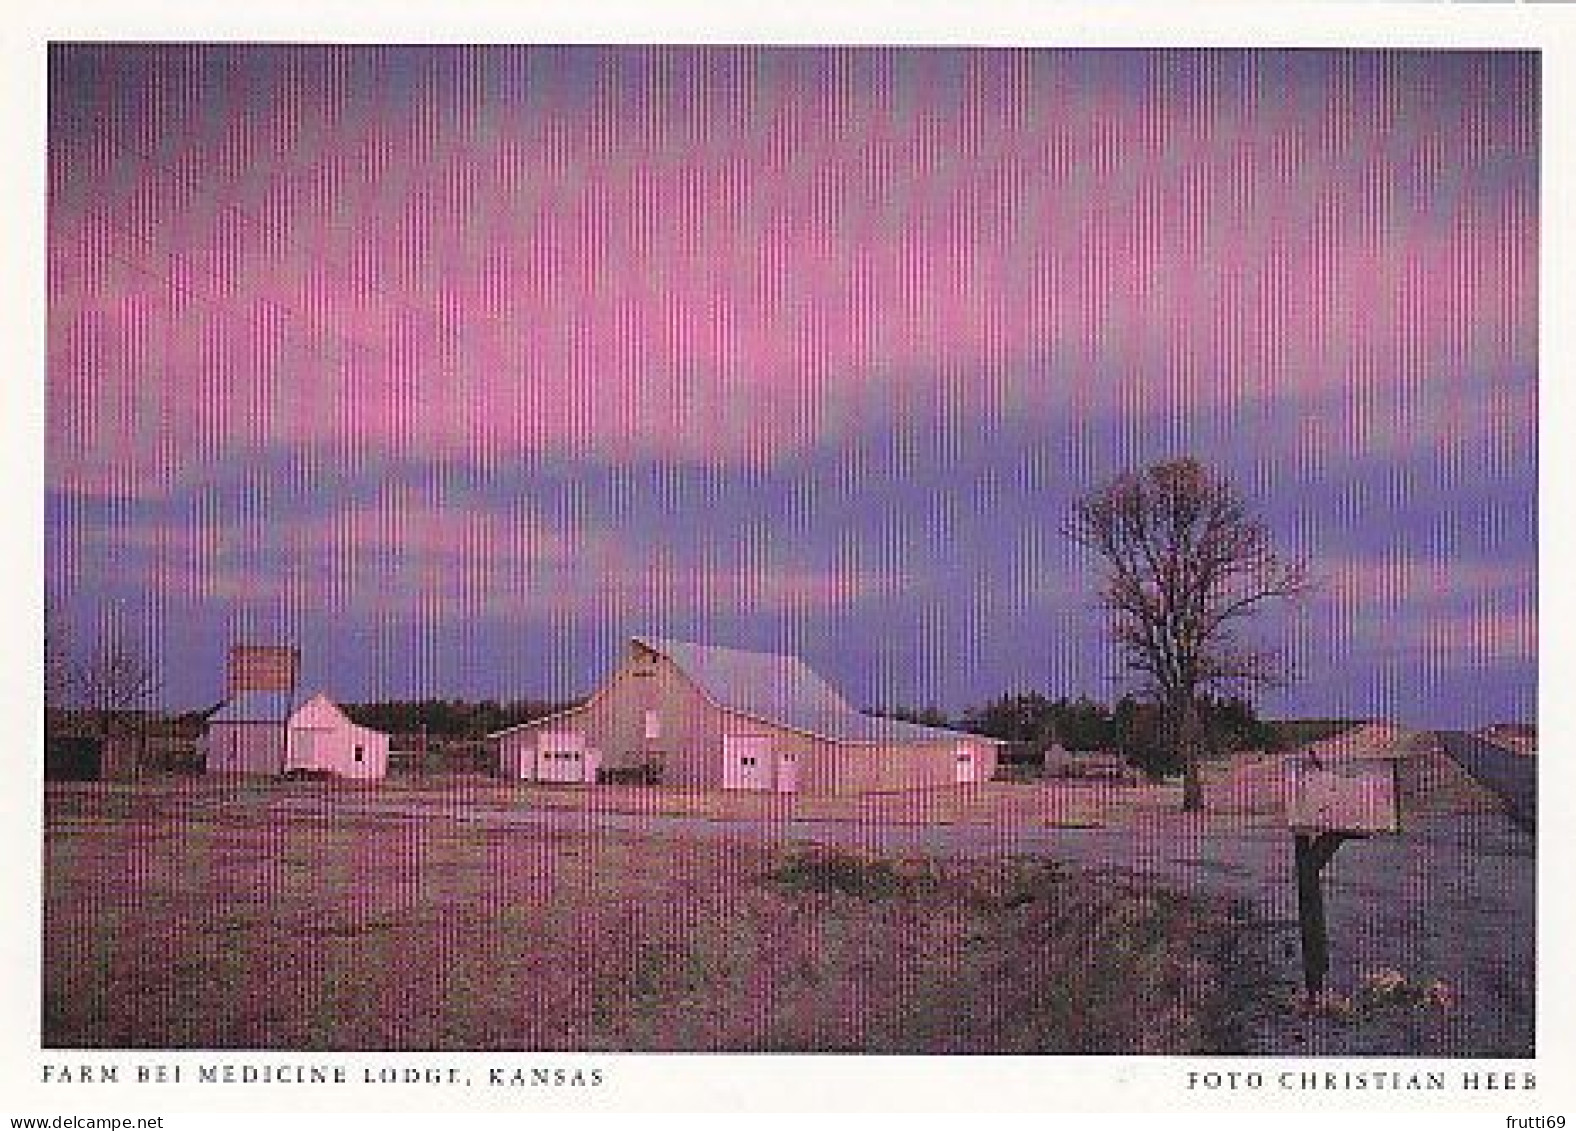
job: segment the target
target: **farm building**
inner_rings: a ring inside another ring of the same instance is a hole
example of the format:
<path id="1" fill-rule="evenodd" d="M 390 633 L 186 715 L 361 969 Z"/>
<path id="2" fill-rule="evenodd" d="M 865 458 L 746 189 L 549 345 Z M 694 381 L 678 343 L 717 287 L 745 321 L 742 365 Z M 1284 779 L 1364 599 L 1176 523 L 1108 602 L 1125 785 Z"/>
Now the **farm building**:
<path id="1" fill-rule="evenodd" d="M 288 722 L 294 706 L 292 694 L 285 691 L 243 691 L 235 693 L 209 717 L 207 731 L 202 741 L 207 773 L 279 774 L 283 770 Z"/>
<path id="2" fill-rule="evenodd" d="M 319 693 L 298 704 L 288 692 L 248 691 L 235 694 L 211 717 L 204 743 L 207 770 L 211 773 L 279 774 L 292 771 L 317 771 L 348 778 L 375 779 L 386 775 L 388 759 L 388 736 L 357 725 L 328 697 Z"/>
<path id="3" fill-rule="evenodd" d="M 226 697 L 247 691 L 294 691 L 300 664 L 299 650 L 289 646 L 233 644 L 228 653 L 226 667 Z"/>
<path id="4" fill-rule="evenodd" d="M 1140 777 L 1139 771 L 1119 752 L 1110 750 L 1098 751 L 1071 751 L 1055 743 L 1045 750 L 1043 761 L 1044 772 L 1047 777 L 1092 779 L 1136 783 Z"/>
<path id="5" fill-rule="evenodd" d="M 998 742 L 981 736 L 876 717 L 859 712 L 797 657 L 636 636 L 613 676 L 579 707 L 496 733 L 502 775 L 546 781 L 591 783 L 618 771 L 646 775 L 663 783 L 745 790 L 826 794 L 908 789 L 982 782 L 995 771 Z"/>
<path id="6" fill-rule="evenodd" d="M 300 771 L 326 772 L 338 777 L 357 779 L 378 779 L 387 775 L 389 740 L 387 735 L 356 724 L 327 696 L 318 693 L 296 708 L 289 718 L 284 765 L 285 772 Z"/>

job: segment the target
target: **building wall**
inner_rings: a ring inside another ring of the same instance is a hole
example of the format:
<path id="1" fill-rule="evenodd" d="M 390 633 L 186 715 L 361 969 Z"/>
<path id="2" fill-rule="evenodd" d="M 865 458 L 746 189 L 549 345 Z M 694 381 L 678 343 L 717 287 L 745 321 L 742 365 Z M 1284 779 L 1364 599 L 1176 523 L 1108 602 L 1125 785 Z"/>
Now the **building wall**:
<path id="1" fill-rule="evenodd" d="M 266 722 L 226 722 L 210 724 L 205 740 L 206 771 L 212 773 L 279 774 L 283 768 L 286 746 L 286 727 L 284 723 Z"/>
<path id="2" fill-rule="evenodd" d="M 498 754 L 498 772 L 501 777 L 512 780 L 535 777 L 535 743 L 541 727 L 533 724 L 513 729 L 497 738 Z M 578 726 L 578 711 L 558 720 L 565 727 Z"/>
<path id="3" fill-rule="evenodd" d="M 575 730 L 585 734 L 587 747 L 598 752 L 603 769 L 631 769 L 647 765 L 660 767 L 662 782 L 688 784 L 720 783 L 720 765 L 707 766 L 706 751 L 719 751 L 723 729 L 722 714 L 670 660 L 633 648 L 599 692 L 582 708 L 511 731 L 499 739 L 499 770 L 505 777 L 537 777 L 536 746 L 538 735 L 546 730 Z M 646 734 L 647 711 L 655 711 L 660 733 L 649 739 Z"/>
<path id="4" fill-rule="evenodd" d="M 689 785 L 719 788 L 723 785 L 724 771 L 723 751 L 725 737 L 765 737 L 771 740 L 772 765 L 768 788 L 774 791 L 779 787 L 783 754 L 791 754 L 796 762 L 797 792 L 811 792 L 803 769 L 823 742 L 804 734 L 731 712 L 717 711 L 715 715 L 715 727 L 706 734 L 705 741 L 686 748 L 675 756 L 675 772 L 671 779 Z"/>
<path id="5" fill-rule="evenodd" d="M 340 777 L 363 780 L 381 779 L 387 775 L 389 741 L 387 735 L 349 724 L 338 728 L 318 728 L 292 727 L 289 732 L 286 768 L 326 770 Z M 310 742 L 302 740 L 308 730 L 312 732 Z M 358 745 L 361 749 L 361 760 L 355 759 Z"/>
<path id="6" fill-rule="evenodd" d="M 876 746 L 822 741 L 816 741 L 809 755 L 801 758 L 800 791 L 823 794 L 837 794 L 923 789 L 957 785 L 957 754 L 960 747 L 968 749 L 974 757 L 976 782 L 988 781 L 996 769 L 996 748 L 989 742 L 964 740 L 953 742 L 880 745 Z"/>
<path id="7" fill-rule="evenodd" d="M 362 780 L 382 779 L 387 773 L 389 740 L 387 735 L 356 725 L 334 704 L 322 696 L 316 696 L 298 709 L 292 716 L 288 730 L 285 769 L 307 769 L 328 771 L 340 777 Z M 355 757 L 358 746 L 361 752 L 360 761 Z"/>

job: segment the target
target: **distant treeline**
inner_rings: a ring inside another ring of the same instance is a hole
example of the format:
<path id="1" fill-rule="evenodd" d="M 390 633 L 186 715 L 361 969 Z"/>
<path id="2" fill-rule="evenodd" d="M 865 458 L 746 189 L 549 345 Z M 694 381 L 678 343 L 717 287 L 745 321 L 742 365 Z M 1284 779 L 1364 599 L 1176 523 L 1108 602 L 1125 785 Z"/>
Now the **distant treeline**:
<path id="1" fill-rule="evenodd" d="M 584 701 L 509 700 L 434 699 L 398 700 L 343 705 L 346 712 L 357 723 L 386 733 L 404 735 L 425 734 L 432 737 L 476 739 L 497 731 L 563 711 Z"/>
<path id="2" fill-rule="evenodd" d="M 1279 745 L 1286 748 L 1297 747 L 1319 742 L 1359 726 L 1368 720 L 1361 719 L 1294 719 L 1273 721 L 1271 724 L 1279 736 Z"/>
<path id="3" fill-rule="evenodd" d="M 873 713 L 926 725 L 947 727 L 1001 739 L 1013 744 L 1007 753 L 1008 760 L 1038 760 L 1053 744 L 1074 752 L 1113 751 L 1122 753 L 1132 762 L 1155 773 L 1172 772 L 1175 746 L 1164 739 L 1156 706 L 1127 695 L 1109 706 L 1086 696 L 1052 699 L 1040 693 L 1005 694 L 953 717 L 934 708 L 882 710 Z M 1231 697 L 1207 700 L 1202 706 L 1207 745 L 1217 753 L 1246 749 L 1281 749 L 1310 743 L 1350 728 L 1354 723 L 1344 720 L 1297 720 L 1281 722 L 1262 720 L 1247 700 Z"/>
<path id="4" fill-rule="evenodd" d="M 1126 695 L 1110 706 L 1086 696 L 1052 699 L 1040 693 L 1004 694 L 952 718 L 933 707 L 922 710 L 900 709 L 873 712 L 889 717 L 936 726 L 950 727 L 1013 742 L 1044 746 L 1057 745 L 1075 752 L 1118 749 L 1126 738 L 1147 728 L 1155 712 L 1151 704 Z M 1203 706 L 1212 731 L 1239 744 L 1262 746 L 1272 744 L 1276 737 L 1273 724 L 1260 720 L 1249 702 L 1237 698 L 1207 701 Z"/>
<path id="5" fill-rule="evenodd" d="M 194 738 L 204 730 L 206 716 L 213 708 L 176 713 L 147 710 L 93 710 L 68 708 L 47 710 L 46 715 L 46 730 L 49 735 L 102 737 L 128 735 Z"/>
<path id="6" fill-rule="evenodd" d="M 1168 772 L 1172 745 L 1163 739 L 1155 706 L 1129 696 L 1109 706 L 1086 696 L 1052 699 L 1039 693 L 1006 694 L 953 716 L 935 708 L 875 710 L 876 715 L 981 734 L 1009 742 L 1008 760 L 1038 760 L 1052 744 L 1073 751 L 1115 751 L 1125 755 L 1137 765 L 1159 772 Z M 577 706 L 585 701 L 429 699 L 344 704 L 345 710 L 357 723 L 394 735 L 470 741 Z M 1247 701 L 1228 697 L 1204 705 L 1208 746 L 1221 753 L 1241 749 L 1288 749 L 1312 743 L 1351 728 L 1358 720 L 1324 719 L 1262 720 Z M 66 734 L 136 734 L 191 739 L 203 733 L 211 707 L 177 714 L 147 711 L 87 712 L 52 712 L 50 732 Z"/>

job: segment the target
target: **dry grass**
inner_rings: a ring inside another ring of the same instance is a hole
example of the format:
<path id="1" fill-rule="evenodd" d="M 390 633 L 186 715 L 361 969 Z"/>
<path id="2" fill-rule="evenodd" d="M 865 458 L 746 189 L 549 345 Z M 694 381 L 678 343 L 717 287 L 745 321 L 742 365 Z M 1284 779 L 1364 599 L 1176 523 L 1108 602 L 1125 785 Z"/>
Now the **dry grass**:
<path id="1" fill-rule="evenodd" d="M 294 781 L 248 776 L 151 776 L 136 782 L 95 782 L 90 789 L 99 804 L 113 805 L 113 797 L 158 798 L 171 808 L 233 799 L 314 798 L 348 792 L 438 809 L 457 805 L 596 813 L 611 812 L 727 820 L 810 820 L 929 824 L 1025 824 L 1082 828 L 1103 823 L 1106 812 L 1160 786 L 1133 787 L 1101 782 L 1059 781 L 1017 783 L 991 782 L 975 785 L 836 796 L 790 795 L 676 786 L 597 785 L 589 786 L 502 780 L 481 774 L 393 776 L 378 782 Z M 84 790 L 77 783 L 49 783 L 50 791 L 61 796 Z"/>
<path id="2" fill-rule="evenodd" d="M 46 843 L 44 1042 L 47 1046 L 472 1049 L 789 1050 L 912 1052 L 1229 1052 L 1230 1003 L 1222 967 L 1238 926 L 1229 907 L 1161 892 L 1124 878 L 1066 873 L 1029 861 L 971 865 L 814 854 L 782 857 L 749 842 L 706 843 L 595 835 L 469 829 L 439 821 L 274 820 L 203 810 L 178 791 L 81 790 L 52 795 Z"/>
<path id="3" fill-rule="evenodd" d="M 241 777 L 151 778 L 142 783 L 120 783 L 113 788 L 143 796 L 154 793 L 174 804 L 250 798 L 324 798 L 345 791 L 439 811 L 460 807 L 688 817 L 711 820 L 770 821 L 799 820 L 900 824 L 1085 827 L 1103 824 L 1111 812 L 1128 807 L 1135 798 L 1168 793 L 1163 787 L 1132 787 L 1100 782 L 1057 781 L 1021 783 L 989 782 L 976 785 L 836 796 L 794 795 L 673 786 L 581 785 L 505 781 L 482 775 L 457 774 L 393 777 L 374 783 L 294 781 Z M 52 784 L 51 789 L 64 795 L 75 787 L 68 784 Z M 94 785 L 95 790 L 110 788 L 107 782 Z"/>

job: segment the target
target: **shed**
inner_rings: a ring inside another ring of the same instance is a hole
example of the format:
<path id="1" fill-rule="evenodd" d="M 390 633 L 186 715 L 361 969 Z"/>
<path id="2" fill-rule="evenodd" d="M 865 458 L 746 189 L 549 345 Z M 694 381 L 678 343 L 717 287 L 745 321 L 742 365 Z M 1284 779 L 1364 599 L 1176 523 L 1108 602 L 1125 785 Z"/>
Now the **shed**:
<path id="1" fill-rule="evenodd" d="M 643 774 L 662 783 L 743 790 L 826 794 L 889 791 L 984 782 L 994 774 L 1000 742 L 982 736 L 859 713 L 798 657 L 650 637 L 633 637 L 619 667 L 582 706 L 495 733 L 501 773 L 506 777 L 589 784 L 621 772 Z"/>
<path id="2" fill-rule="evenodd" d="M 1043 770 L 1047 777 L 1061 777 L 1070 776 L 1074 773 L 1075 755 L 1059 743 L 1051 743 L 1045 750 L 1043 756 Z"/>
<path id="3" fill-rule="evenodd" d="M 294 706 L 293 696 L 287 691 L 244 691 L 235 693 L 209 717 L 207 731 L 202 741 L 206 770 L 212 773 L 280 774 L 283 770 L 286 750 L 287 724 Z"/>
<path id="4" fill-rule="evenodd" d="M 328 773 L 341 778 L 372 780 L 387 776 L 389 739 L 386 734 L 358 725 L 335 703 L 321 692 L 303 703 L 289 715 L 283 768 L 285 772 L 308 771 Z"/>

